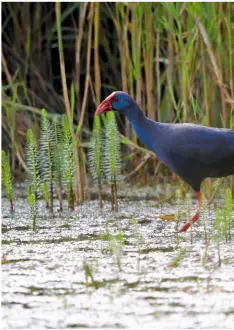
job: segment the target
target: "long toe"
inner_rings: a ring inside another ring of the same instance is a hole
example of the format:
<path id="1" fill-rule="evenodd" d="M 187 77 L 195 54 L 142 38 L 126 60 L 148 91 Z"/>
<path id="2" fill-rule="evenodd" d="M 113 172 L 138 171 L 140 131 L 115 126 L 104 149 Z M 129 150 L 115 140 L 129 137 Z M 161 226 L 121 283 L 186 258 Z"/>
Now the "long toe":
<path id="1" fill-rule="evenodd" d="M 199 209 L 186 223 L 179 226 L 178 231 L 179 232 L 186 232 L 191 225 L 192 225 L 198 220 L 199 216 Z"/>

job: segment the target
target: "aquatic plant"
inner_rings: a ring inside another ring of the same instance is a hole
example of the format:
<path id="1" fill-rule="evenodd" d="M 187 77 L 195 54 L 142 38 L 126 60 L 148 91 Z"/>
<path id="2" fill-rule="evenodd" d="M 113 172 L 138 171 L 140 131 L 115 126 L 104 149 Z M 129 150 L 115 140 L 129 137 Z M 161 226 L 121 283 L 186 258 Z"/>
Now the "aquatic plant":
<path id="1" fill-rule="evenodd" d="M 175 225 L 176 239 L 177 243 L 179 243 L 178 227 L 179 223 L 181 220 L 182 210 L 181 212 L 182 204 L 182 193 L 181 189 L 176 189 L 176 214 L 175 212 L 176 221 Z"/>
<path id="2" fill-rule="evenodd" d="M 201 221 L 203 224 L 204 232 L 205 244 L 208 244 L 208 241 L 209 239 L 206 226 L 207 212 L 208 203 L 204 193 L 201 193 L 201 200 L 200 217 Z"/>
<path id="3" fill-rule="evenodd" d="M 50 203 L 49 207 L 51 212 L 53 212 L 53 205 L 54 183 L 54 161 L 55 145 L 55 141 L 52 132 L 51 124 L 48 119 L 46 110 L 42 108 L 41 118 L 41 122 L 40 143 L 40 166 L 41 178 L 42 182 L 46 184 L 50 195 Z M 49 185 L 49 190 L 48 188 Z"/>
<path id="4" fill-rule="evenodd" d="M 101 240 L 107 241 L 108 245 L 108 252 L 116 258 L 116 262 L 119 269 L 120 271 L 121 269 L 121 263 L 122 247 L 124 242 L 123 239 L 123 234 L 121 230 L 119 229 L 116 234 L 109 232 L 108 229 L 107 230 L 105 233 L 101 233 L 99 236 Z"/>
<path id="5" fill-rule="evenodd" d="M 47 187 L 46 183 L 42 182 L 44 183 L 41 183 L 41 188 L 42 196 L 45 202 L 47 210 L 49 207 L 49 203 L 50 197 Z"/>
<path id="6" fill-rule="evenodd" d="M 178 253 L 168 265 L 168 267 L 174 268 L 175 267 L 179 267 L 179 266 L 185 255 L 185 251 L 186 253 L 185 249 L 181 248 Z"/>
<path id="7" fill-rule="evenodd" d="M 114 112 L 106 112 L 105 132 L 105 136 L 104 157 L 104 167 L 107 178 L 111 186 L 112 206 L 112 210 L 118 211 L 117 190 L 117 179 L 120 173 L 121 166 L 120 145 L 120 138 L 119 136 Z"/>
<path id="8" fill-rule="evenodd" d="M 221 263 L 220 249 L 221 231 L 222 217 L 221 210 L 219 209 L 216 210 L 216 215 L 214 223 L 214 233 L 215 241 L 217 249 L 218 255 L 218 264 L 220 267 Z"/>
<path id="9" fill-rule="evenodd" d="M 35 198 L 36 199 L 37 199 L 38 187 L 38 154 L 36 141 L 35 136 L 32 130 L 28 129 L 27 133 L 27 137 L 26 156 L 26 161 L 28 169 L 29 170 L 27 175 L 29 184 L 31 185 L 33 194 L 34 194 Z"/>
<path id="10" fill-rule="evenodd" d="M 140 247 L 143 241 L 143 237 L 141 233 L 140 232 L 140 225 L 138 224 L 135 216 L 133 216 L 132 219 L 132 225 L 133 235 L 136 241 L 137 247 L 137 265 L 138 273 L 140 270 L 140 257 L 139 255 Z"/>
<path id="11" fill-rule="evenodd" d="M 223 228 L 224 235 L 227 241 L 228 239 L 231 240 L 231 233 L 232 217 L 233 203 L 231 189 L 229 188 L 228 187 L 225 191 L 225 208 L 223 211 L 223 215 L 224 219 Z"/>
<path id="12" fill-rule="evenodd" d="M 30 210 L 30 214 L 32 221 L 32 225 L 34 231 L 36 228 L 36 217 L 37 213 L 36 198 L 35 194 L 32 192 L 32 188 L 31 184 L 28 185 L 27 196 L 27 200 Z"/>
<path id="13" fill-rule="evenodd" d="M 83 186 L 83 199 L 90 200 L 91 200 L 91 190 L 89 185 L 88 168 L 88 156 L 85 151 L 83 147 L 79 147 L 80 155 L 81 170 L 83 173 L 83 178 L 82 182 Z"/>
<path id="14" fill-rule="evenodd" d="M 103 134 L 100 121 L 100 116 L 99 116 L 95 114 L 94 119 L 92 136 L 90 141 L 88 157 L 89 165 L 90 172 L 93 178 L 94 182 L 96 182 L 98 186 L 98 195 L 100 208 L 104 207 L 103 206 L 102 197 L 102 182 L 104 177 L 103 168 Z"/>
<path id="15" fill-rule="evenodd" d="M 185 207 L 186 213 L 189 217 L 190 216 L 192 207 L 192 202 L 191 195 L 190 193 L 186 193 L 185 200 Z M 190 235 L 190 239 L 192 245 L 193 242 L 193 226 L 191 226 Z"/>
<path id="16" fill-rule="evenodd" d="M 68 116 L 64 115 L 62 117 L 62 126 L 63 148 L 63 181 L 65 185 L 68 204 L 68 207 L 72 210 L 74 210 L 74 192 L 73 188 L 74 178 L 75 167 L 74 154 L 74 147 L 67 117 Z"/>
<path id="17" fill-rule="evenodd" d="M 93 271 L 90 265 L 85 261 L 83 261 L 83 267 L 85 275 L 85 285 L 87 289 L 90 285 L 96 288 L 96 290 L 99 286 L 99 283 L 95 280 L 93 275 Z M 89 279 L 91 279 L 91 284 L 89 284 Z"/>
<path id="18" fill-rule="evenodd" d="M 63 210 L 62 199 L 62 188 L 63 168 L 63 143 L 61 125 L 62 124 L 58 123 L 57 116 L 53 116 L 53 137 L 55 142 L 54 149 L 55 147 L 54 156 L 54 178 L 57 185 L 57 189 L 60 209 L 61 212 Z"/>
<path id="19" fill-rule="evenodd" d="M 14 210 L 13 207 L 13 192 L 12 175 L 10 165 L 8 161 L 7 155 L 6 155 L 5 151 L 2 150 L 1 157 L 2 155 L 2 161 L 1 159 L 2 165 L 2 186 L 6 193 L 8 199 L 10 203 L 10 210 L 11 214 Z"/>

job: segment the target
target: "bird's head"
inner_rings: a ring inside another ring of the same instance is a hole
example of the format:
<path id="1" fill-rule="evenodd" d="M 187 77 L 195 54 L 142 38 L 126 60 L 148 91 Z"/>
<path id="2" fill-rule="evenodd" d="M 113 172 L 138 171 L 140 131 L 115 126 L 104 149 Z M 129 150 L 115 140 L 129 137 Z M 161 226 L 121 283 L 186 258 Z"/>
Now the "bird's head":
<path id="1" fill-rule="evenodd" d="M 116 91 L 111 94 L 100 104 L 96 110 L 96 114 L 100 115 L 101 114 L 104 112 L 110 111 L 112 110 L 124 113 L 128 111 L 131 108 L 132 104 L 134 101 L 127 93 L 120 91 Z"/>

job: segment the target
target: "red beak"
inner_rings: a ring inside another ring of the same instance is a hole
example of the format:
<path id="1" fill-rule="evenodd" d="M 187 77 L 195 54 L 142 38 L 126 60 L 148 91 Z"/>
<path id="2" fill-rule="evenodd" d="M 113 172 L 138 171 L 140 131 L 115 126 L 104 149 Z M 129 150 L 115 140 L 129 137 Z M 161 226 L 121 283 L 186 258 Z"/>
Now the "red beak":
<path id="1" fill-rule="evenodd" d="M 114 92 L 110 95 L 100 104 L 96 110 L 96 114 L 99 115 L 103 113 L 103 112 L 110 111 L 112 108 L 112 103 L 111 105 L 110 101 L 114 95 L 116 93 Z"/>
<path id="2" fill-rule="evenodd" d="M 103 113 L 103 112 L 110 111 L 112 109 L 112 105 L 111 104 L 108 100 L 104 100 L 98 107 L 96 110 L 96 114 L 99 115 Z"/>

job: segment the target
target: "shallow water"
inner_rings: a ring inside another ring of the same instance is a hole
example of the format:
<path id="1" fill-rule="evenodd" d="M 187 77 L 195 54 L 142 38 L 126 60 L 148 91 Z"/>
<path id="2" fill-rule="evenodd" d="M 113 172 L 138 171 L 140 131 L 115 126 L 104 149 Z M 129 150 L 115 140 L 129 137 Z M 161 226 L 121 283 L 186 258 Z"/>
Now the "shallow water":
<path id="1" fill-rule="evenodd" d="M 66 211 L 62 213 L 56 212 L 52 217 L 40 201 L 36 232 L 30 229 L 31 224 L 25 199 L 18 198 L 15 204 L 15 215 L 9 218 L 9 208 L 6 200 L 2 199 L 2 254 L 6 255 L 7 263 L 2 265 L 2 328 L 48 328 L 109 327 L 116 328 L 160 326 L 162 328 L 234 328 L 234 276 L 233 239 L 229 242 L 222 240 L 220 244 L 221 266 L 218 266 L 218 251 L 214 241 L 212 225 L 216 213 L 212 210 L 208 211 L 206 222 L 207 231 L 211 238 L 206 257 L 206 263 L 203 262 L 206 249 L 203 221 L 198 221 L 191 232 L 176 235 L 176 222 L 159 220 L 159 214 L 167 214 L 175 212 L 175 207 L 167 205 L 156 209 L 154 200 L 140 200 L 120 199 L 119 204 L 119 213 L 110 212 L 110 202 L 105 202 L 103 210 L 99 210 L 98 201 L 90 201 L 76 208 L 74 212 Z M 89 271 L 92 275 L 85 278 Z"/>

